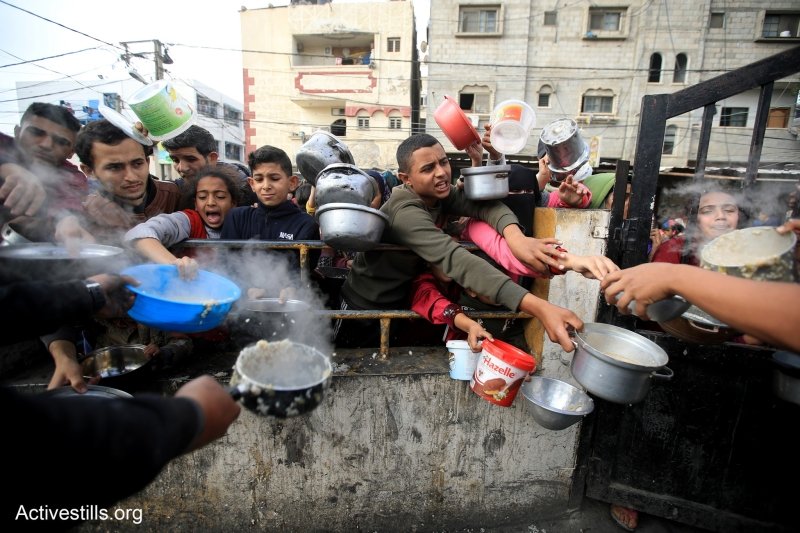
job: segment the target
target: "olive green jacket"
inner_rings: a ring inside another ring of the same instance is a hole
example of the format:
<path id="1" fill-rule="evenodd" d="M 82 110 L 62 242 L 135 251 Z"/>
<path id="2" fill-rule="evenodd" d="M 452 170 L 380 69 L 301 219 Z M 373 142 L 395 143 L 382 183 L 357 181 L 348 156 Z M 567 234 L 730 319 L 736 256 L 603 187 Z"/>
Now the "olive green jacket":
<path id="1" fill-rule="evenodd" d="M 382 236 L 382 242 L 406 246 L 410 251 L 371 251 L 358 253 L 341 292 L 349 306 L 361 309 L 404 309 L 410 307 L 411 281 L 431 264 L 437 265 L 458 284 L 488 297 L 512 310 L 516 310 L 527 291 L 484 260 L 465 249 L 440 229 L 443 220 L 450 215 L 475 217 L 485 221 L 501 233 L 506 226 L 519 223 L 511 210 L 499 201 L 470 201 L 461 190 L 452 186 L 449 196 L 432 208 L 427 208 L 421 198 L 411 189 L 404 185 L 395 188 L 388 202 L 380 210 L 390 218 Z"/>

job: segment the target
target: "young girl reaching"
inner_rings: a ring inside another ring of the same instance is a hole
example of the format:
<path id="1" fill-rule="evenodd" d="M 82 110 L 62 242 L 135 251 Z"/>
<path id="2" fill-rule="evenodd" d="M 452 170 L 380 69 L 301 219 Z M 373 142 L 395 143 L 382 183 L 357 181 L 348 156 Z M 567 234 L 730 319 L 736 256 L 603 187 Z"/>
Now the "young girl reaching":
<path id="1" fill-rule="evenodd" d="M 164 264 L 175 264 L 178 268 L 182 278 L 191 279 L 196 275 L 198 268 L 196 260 L 189 255 L 178 257 L 171 253 L 167 248 L 187 239 L 218 239 L 227 213 L 238 203 L 238 178 L 232 170 L 224 166 L 207 166 L 200 170 L 194 179 L 190 181 L 187 193 L 194 201 L 194 209 L 188 209 L 169 214 L 161 214 L 138 225 L 126 233 L 124 240 L 143 256 L 154 262 Z"/>

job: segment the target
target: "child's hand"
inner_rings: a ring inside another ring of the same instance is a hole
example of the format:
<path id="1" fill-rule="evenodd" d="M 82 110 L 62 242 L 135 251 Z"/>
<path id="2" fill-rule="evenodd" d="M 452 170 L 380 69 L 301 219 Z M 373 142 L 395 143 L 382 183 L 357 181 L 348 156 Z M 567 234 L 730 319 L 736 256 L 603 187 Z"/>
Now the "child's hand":
<path id="1" fill-rule="evenodd" d="M 493 340 L 493 336 L 479 323 L 473 320 L 467 331 L 468 337 L 468 344 L 473 352 L 479 352 L 482 350 L 481 341 L 484 339 Z"/>
<path id="2" fill-rule="evenodd" d="M 280 290 L 279 296 L 279 303 L 284 304 L 288 299 L 293 299 L 296 293 L 295 289 L 292 287 L 287 287 Z"/>
<path id="3" fill-rule="evenodd" d="M 265 297 L 266 293 L 266 289 L 256 288 L 247 288 L 247 295 L 248 299 L 253 300 Z"/>
<path id="4" fill-rule="evenodd" d="M 470 145 L 465 148 L 465 152 L 470 158 L 473 167 L 478 167 L 482 166 L 483 162 L 483 152 L 484 150 L 480 143 L 475 143 Z"/>
<path id="5" fill-rule="evenodd" d="M 612 261 L 606 257 L 601 255 L 589 256 L 581 256 L 567 253 L 563 253 L 561 259 L 562 263 L 566 269 L 582 274 L 585 278 L 602 280 L 608 273 L 620 270 L 618 266 Z"/>
<path id="6" fill-rule="evenodd" d="M 134 129 L 146 137 L 149 135 L 149 132 L 145 126 L 140 121 L 136 121 L 134 124 Z"/>
<path id="7" fill-rule="evenodd" d="M 190 257 L 177 258 L 174 263 L 178 268 L 180 278 L 189 281 L 194 279 L 197 277 L 199 266 L 196 260 Z"/>
<path id="8" fill-rule="evenodd" d="M 575 182 L 572 175 L 569 175 L 559 186 L 558 193 L 563 203 L 573 207 L 578 207 L 582 205 L 583 199 L 589 192 L 588 188 L 580 182 Z"/>
<path id="9" fill-rule="evenodd" d="M 482 137 L 482 141 L 481 143 L 483 147 L 488 153 L 490 158 L 495 161 L 501 159 L 501 154 L 495 150 L 491 142 L 490 131 L 491 133 L 491 124 L 487 122 L 484 126 L 485 131 Z"/>

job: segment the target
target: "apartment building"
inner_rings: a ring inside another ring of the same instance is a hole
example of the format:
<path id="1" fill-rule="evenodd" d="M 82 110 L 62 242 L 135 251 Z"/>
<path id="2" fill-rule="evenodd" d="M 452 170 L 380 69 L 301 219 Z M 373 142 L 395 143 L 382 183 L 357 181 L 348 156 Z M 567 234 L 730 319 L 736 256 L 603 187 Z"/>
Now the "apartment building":
<path id="1" fill-rule="evenodd" d="M 241 17 L 244 82 L 246 152 L 267 144 L 283 148 L 293 160 L 297 150 L 315 130 L 325 130 L 341 138 L 349 147 L 357 164 L 363 168 L 396 168 L 395 151 L 398 143 L 408 136 L 419 120 L 414 103 L 419 101 L 419 80 L 412 2 L 403 0 L 365 3 L 292 1 L 288 6 L 242 10 Z"/>
<path id="2" fill-rule="evenodd" d="M 481 129 L 495 105 L 507 99 L 522 99 L 531 105 L 536 114 L 536 126 L 523 154 L 534 155 L 541 127 L 564 116 L 578 121 L 583 137 L 598 144 L 600 160 L 633 159 L 642 97 L 649 94 L 671 93 L 800 44 L 800 4 L 795 0 L 772 0 L 761 2 L 742 0 L 643 0 L 575 2 L 540 0 L 489 2 L 482 0 L 439 0 L 431 3 L 428 45 L 427 111 L 430 115 L 446 94 L 458 99 L 462 108 Z M 754 90 L 717 103 L 708 161 L 708 165 L 733 166 L 746 164 L 760 91 Z M 764 167 L 779 167 L 786 163 L 800 163 L 798 104 L 799 75 L 774 83 L 761 162 Z M 668 121 L 661 166 L 692 166 L 696 155 L 702 113 L 702 108 Z M 428 120 L 427 129 L 452 148 L 433 120 Z"/>

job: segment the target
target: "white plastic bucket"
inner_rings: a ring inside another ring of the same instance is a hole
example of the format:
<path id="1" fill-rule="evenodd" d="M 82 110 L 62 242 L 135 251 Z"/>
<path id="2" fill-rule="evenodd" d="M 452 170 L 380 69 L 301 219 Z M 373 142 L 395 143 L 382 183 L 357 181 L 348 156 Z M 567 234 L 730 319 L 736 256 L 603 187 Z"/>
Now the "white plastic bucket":
<path id="1" fill-rule="evenodd" d="M 525 148 L 531 131 L 535 124 L 535 114 L 532 108 L 522 100 L 506 100 L 497 105 L 493 111 L 491 121 L 490 142 L 497 151 L 504 154 L 517 154 Z"/>
<path id="2" fill-rule="evenodd" d="M 467 381 L 471 380 L 478 362 L 480 352 L 473 352 L 466 340 L 449 340 L 446 344 L 449 354 L 450 378 L 457 380 L 462 380 Z"/>
<path id="3" fill-rule="evenodd" d="M 151 138 L 159 141 L 173 138 L 187 130 L 193 122 L 193 110 L 187 101 L 179 95 L 171 83 L 166 80 L 159 80 L 140 89 L 128 99 L 128 104 L 148 131 Z"/>

